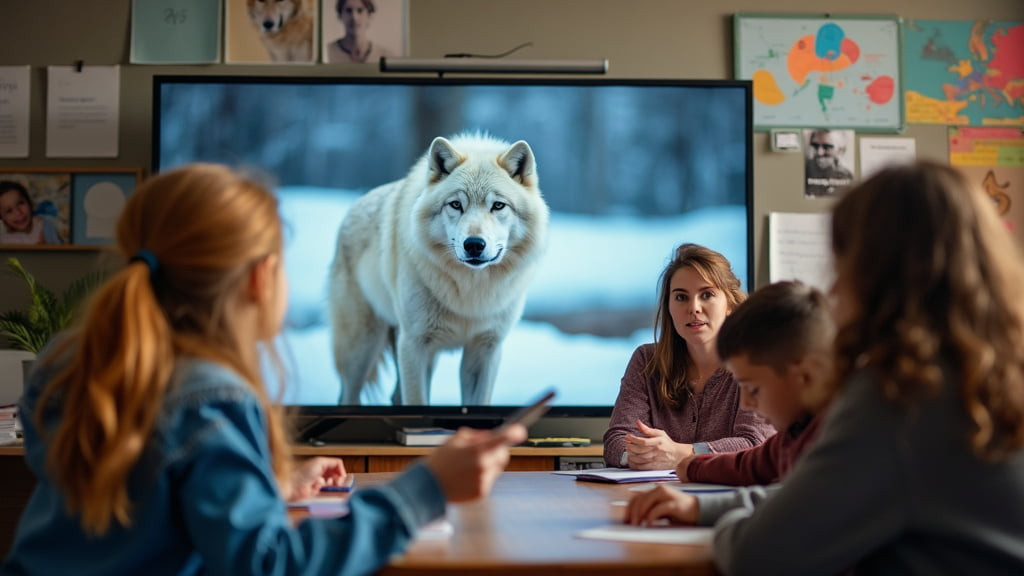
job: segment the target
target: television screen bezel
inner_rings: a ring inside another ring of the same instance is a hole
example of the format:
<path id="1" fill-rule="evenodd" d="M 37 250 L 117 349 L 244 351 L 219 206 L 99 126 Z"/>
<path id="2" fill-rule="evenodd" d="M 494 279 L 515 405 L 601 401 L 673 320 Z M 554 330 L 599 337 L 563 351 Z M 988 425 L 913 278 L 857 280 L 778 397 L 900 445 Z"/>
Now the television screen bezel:
<path id="1" fill-rule="evenodd" d="M 620 78 L 603 76 L 598 78 L 564 77 L 539 78 L 531 76 L 501 77 L 380 75 L 373 76 L 262 75 L 189 74 L 154 74 L 152 80 L 151 138 L 151 174 L 159 172 L 160 144 L 160 110 L 162 86 L 173 84 L 205 84 L 330 85 L 353 84 L 462 86 L 483 85 L 592 86 L 631 86 L 715 88 L 739 88 L 745 92 L 746 140 L 745 144 L 746 166 L 745 191 L 747 240 L 746 289 L 750 291 L 754 276 L 754 205 L 753 118 L 752 81 L 746 80 L 657 78 Z M 494 420 L 507 416 L 520 407 L 507 405 L 470 406 L 444 405 L 395 406 L 391 405 L 340 405 L 286 405 L 300 416 L 317 419 L 334 418 L 421 417 L 458 420 L 463 419 Z M 610 416 L 614 401 L 606 406 L 581 406 L 559 405 L 555 399 L 545 417 L 583 418 L 588 417 L 606 418 Z"/>

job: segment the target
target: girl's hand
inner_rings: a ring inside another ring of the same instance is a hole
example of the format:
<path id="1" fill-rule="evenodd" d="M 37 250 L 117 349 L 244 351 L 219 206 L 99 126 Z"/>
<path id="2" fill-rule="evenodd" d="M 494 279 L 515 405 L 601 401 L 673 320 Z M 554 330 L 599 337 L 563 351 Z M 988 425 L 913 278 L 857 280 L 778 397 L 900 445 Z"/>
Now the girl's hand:
<path id="1" fill-rule="evenodd" d="M 437 478 L 448 502 L 457 503 L 476 499 L 488 494 L 494 483 L 509 461 L 509 453 L 508 446 L 523 442 L 526 438 L 526 430 L 521 424 L 516 424 L 499 433 L 488 430 L 476 430 L 468 428 L 460 428 L 453 437 L 426 457 L 425 462 Z"/>
<path id="2" fill-rule="evenodd" d="M 673 442 L 663 430 L 649 427 L 639 420 L 636 424 L 644 436 L 626 435 L 627 460 L 629 468 L 640 470 L 665 469 L 673 469 L 684 458 L 693 454 L 692 444 L 684 444 Z"/>
<path id="3" fill-rule="evenodd" d="M 661 485 L 649 491 L 638 493 L 631 498 L 627 504 L 624 519 L 625 523 L 633 525 L 650 525 L 665 518 L 671 523 L 692 525 L 697 523 L 699 518 L 699 504 L 696 497 L 675 488 Z"/>
<path id="4" fill-rule="evenodd" d="M 286 494 L 286 500 L 293 501 L 316 496 L 324 486 L 338 486 L 343 484 L 347 476 L 343 461 L 338 458 L 314 457 L 297 463 L 292 473 L 290 494 Z"/>
<path id="5" fill-rule="evenodd" d="M 687 474 L 688 465 L 698 456 L 691 454 L 691 455 L 684 457 L 677 465 L 675 469 L 676 474 L 680 482 L 685 483 L 690 481 Z"/>

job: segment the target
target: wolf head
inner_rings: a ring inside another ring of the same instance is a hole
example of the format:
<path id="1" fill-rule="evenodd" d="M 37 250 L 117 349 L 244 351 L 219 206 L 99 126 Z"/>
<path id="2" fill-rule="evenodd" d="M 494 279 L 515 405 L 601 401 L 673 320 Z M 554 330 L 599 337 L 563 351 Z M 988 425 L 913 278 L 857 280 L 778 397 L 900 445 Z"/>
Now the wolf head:
<path id="1" fill-rule="evenodd" d="M 248 12 L 255 26 L 263 33 L 271 34 L 279 31 L 292 19 L 297 15 L 302 8 L 301 4 L 302 0 L 247 0 Z"/>
<path id="2" fill-rule="evenodd" d="M 455 137 L 450 141 L 440 136 L 434 139 L 426 156 L 428 184 L 417 204 L 418 211 L 428 218 L 427 225 L 431 241 L 445 246 L 447 252 L 458 264 L 475 269 L 499 265 L 509 259 L 538 252 L 536 244 L 542 243 L 547 224 L 548 211 L 540 193 L 533 151 L 524 140 L 510 144 L 483 135 Z"/>

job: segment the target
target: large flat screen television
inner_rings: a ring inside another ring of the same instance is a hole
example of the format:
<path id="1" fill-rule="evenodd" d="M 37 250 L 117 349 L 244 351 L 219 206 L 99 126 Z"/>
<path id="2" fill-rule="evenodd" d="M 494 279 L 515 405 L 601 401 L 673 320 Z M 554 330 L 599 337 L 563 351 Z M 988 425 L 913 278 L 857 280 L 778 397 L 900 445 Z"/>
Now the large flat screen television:
<path id="1" fill-rule="evenodd" d="M 608 417 L 631 353 L 640 344 L 653 341 L 658 275 L 679 243 L 696 242 L 724 253 L 748 288 L 752 277 L 752 138 L 751 85 L 744 81 L 569 79 L 270 77 L 157 75 L 153 82 L 153 171 L 161 171 L 194 161 L 221 162 L 271 177 L 286 225 L 285 263 L 291 289 L 281 348 L 289 378 L 272 391 L 278 400 L 305 413 L 339 417 L 385 415 L 500 417 L 550 387 L 558 392 L 550 415 Z M 460 396 L 459 350 L 442 352 L 437 358 L 428 401 L 413 405 L 392 403 L 397 371 L 393 361 L 381 366 L 377 386 L 365 389 L 359 402 L 340 403 L 340 385 L 333 359 L 327 295 L 329 272 L 342 219 L 354 201 L 373 188 L 405 177 L 438 135 L 447 138 L 464 133 L 485 134 L 509 142 L 526 141 L 534 154 L 540 189 L 550 212 L 546 251 L 529 286 L 522 315 L 501 344 L 501 357 L 489 405 L 465 405 Z"/>

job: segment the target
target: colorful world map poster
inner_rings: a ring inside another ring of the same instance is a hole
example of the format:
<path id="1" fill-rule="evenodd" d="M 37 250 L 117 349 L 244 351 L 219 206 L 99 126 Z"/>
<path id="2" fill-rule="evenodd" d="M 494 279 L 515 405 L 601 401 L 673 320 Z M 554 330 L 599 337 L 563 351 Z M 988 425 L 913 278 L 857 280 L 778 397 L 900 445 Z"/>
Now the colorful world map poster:
<path id="1" fill-rule="evenodd" d="M 1024 126 L 1024 22 L 909 20 L 904 26 L 904 80 L 907 122 L 918 123 L 982 126 L 987 125 L 1009 125 Z"/>
<path id="2" fill-rule="evenodd" d="M 796 127 L 853 128 L 865 131 L 899 131 L 903 126 L 900 72 L 900 23 L 897 17 L 836 17 L 814 16 L 804 17 L 738 14 L 735 19 L 735 68 L 737 78 L 753 80 L 755 128 Z"/>
<path id="3" fill-rule="evenodd" d="M 950 164 L 957 167 L 972 183 L 985 191 L 992 200 L 1007 227 L 1014 235 L 1019 245 L 1024 249 L 1024 129 L 1016 127 L 949 127 L 949 148 Z"/>

